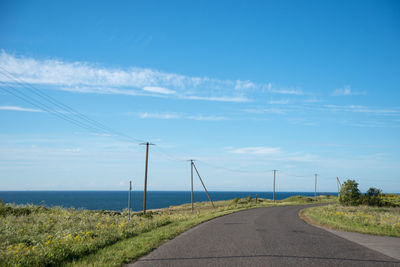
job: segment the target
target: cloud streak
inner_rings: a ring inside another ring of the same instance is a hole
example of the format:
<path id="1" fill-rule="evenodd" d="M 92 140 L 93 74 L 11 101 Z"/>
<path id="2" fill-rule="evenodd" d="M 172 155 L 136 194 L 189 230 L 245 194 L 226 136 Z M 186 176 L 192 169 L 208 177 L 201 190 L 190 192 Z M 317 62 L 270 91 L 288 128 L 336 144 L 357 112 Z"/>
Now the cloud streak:
<path id="1" fill-rule="evenodd" d="M 275 155 L 280 153 L 281 152 L 280 148 L 274 147 L 243 147 L 245 148 L 240 148 L 232 150 L 231 153 L 236 154 L 261 154 L 265 155 L 265 154 L 269 155 L 273 154 Z"/>
<path id="2" fill-rule="evenodd" d="M 31 112 L 43 112 L 43 111 L 39 109 L 27 108 L 15 106 L 0 106 L 0 110 L 13 111 Z"/>
<path id="3" fill-rule="evenodd" d="M 362 113 L 366 113 L 380 115 L 400 115 L 400 111 L 399 110 L 391 109 L 381 109 L 371 108 L 366 106 L 360 105 L 324 105 L 324 109 L 325 107 L 328 111 L 339 112 L 347 112 Z"/>
<path id="4" fill-rule="evenodd" d="M 167 113 L 155 113 L 143 112 L 145 113 L 140 113 L 139 116 L 142 119 L 161 119 L 165 120 L 178 119 L 183 119 L 201 121 L 219 121 L 226 120 L 229 119 L 223 116 L 214 116 L 194 115 L 186 115 L 175 113 L 165 112 Z"/>
<path id="5" fill-rule="evenodd" d="M 347 96 L 366 95 L 366 92 L 357 92 L 352 90 L 350 86 L 344 86 L 344 88 L 337 89 L 332 92 L 332 96 Z"/>
<path id="6" fill-rule="evenodd" d="M 124 69 L 118 68 L 110 68 L 85 62 L 69 62 L 56 59 L 39 59 L 17 56 L 0 51 L 0 81 L 11 83 L 16 81 L 8 76 L 10 74 L 18 80 L 37 85 L 48 89 L 61 90 L 78 93 L 115 94 L 134 96 L 172 97 L 177 99 L 207 101 L 228 102 L 240 103 L 252 101 L 252 94 L 266 94 L 302 95 L 304 93 L 299 89 L 278 88 L 270 83 L 263 83 L 257 84 L 248 80 L 227 80 L 204 77 L 189 76 L 173 73 L 169 73 L 147 68 L 139 68 L 133 67 Z"/>

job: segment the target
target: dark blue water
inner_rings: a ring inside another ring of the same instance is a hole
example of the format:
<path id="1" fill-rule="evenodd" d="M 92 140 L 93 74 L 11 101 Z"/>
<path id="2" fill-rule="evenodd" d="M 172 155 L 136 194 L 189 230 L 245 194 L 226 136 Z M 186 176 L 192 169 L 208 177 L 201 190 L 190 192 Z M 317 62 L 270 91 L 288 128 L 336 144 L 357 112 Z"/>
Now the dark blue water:
<path id="1" fill-rule="evenodd" d="M 5 203 L 28 204 L 34 204 L 38 205 L 70 207 L 94 210 L 122 210 L 127 207 L 128 197 L 128 192 L 124 191 L 0 191 L 0 197 Z M 147 194 L 147 209 L 154 209 L 167 207 L 186 203 L 190 203 L 190 192 L 180 191 L 149 191 Z M 210 195 L 213 201 L 233 199 L 237 197 L 244 198 L 250 196 L 255 197 L 257 193 L 259 198 L 272 199 L 272 192 L 240 192 L 210 191 Z M 135 211 L 143 209 L 143 191 L 134 191 L 132 194 L 132 206 Z M 277 201 L 288 197 L 297 195 L 310 196 L 314 196 L 313 192 L 276 192 L 275 197 Z M 204 201 L 209 201 L 204 191 L 194 192 L 194 198 L 195 202 Z M 319 195 L 337 195 L 337 193 L 316 193 Z"/>

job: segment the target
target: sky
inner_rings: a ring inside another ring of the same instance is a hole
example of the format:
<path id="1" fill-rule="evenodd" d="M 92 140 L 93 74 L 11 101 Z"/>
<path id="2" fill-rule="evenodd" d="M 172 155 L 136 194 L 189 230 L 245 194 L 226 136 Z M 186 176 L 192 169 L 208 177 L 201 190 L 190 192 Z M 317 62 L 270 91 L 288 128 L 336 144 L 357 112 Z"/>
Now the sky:
<path id="1" fill-rule="evenodd" d="M 209 190 L 228 191 L 272 191 L 274 169 L 278 170 L 276 177 L 276 191 L 313 191 L 316 173 L 318 192 L 333 192 L 337 190 L 336 176 L 342 181 L 355 178 L 362 192 L 373 186 L 387 192 L 400 192 L 400 3 L 395 1 L 152 1 L 40 1 L 0 0 L 0 190 L 127 190 L 130 179 L 135 190 L 143 190 L 145 147 L 142 142 L 155 143 L 149 149 L 148 190 L 190 190 L 190 159 L 196 159 L 195 164 Z M 195 176 L 195 190 L 201 190 L 201 185 Z"/>

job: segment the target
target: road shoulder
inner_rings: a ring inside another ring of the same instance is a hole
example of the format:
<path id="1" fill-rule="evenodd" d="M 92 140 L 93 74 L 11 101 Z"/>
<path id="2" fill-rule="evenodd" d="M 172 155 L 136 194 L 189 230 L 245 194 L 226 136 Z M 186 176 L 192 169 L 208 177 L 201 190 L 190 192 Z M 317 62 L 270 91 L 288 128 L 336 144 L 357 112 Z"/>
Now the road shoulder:
<path id="1" fill-rule="evenodd" d="M 379 252 L 387 256 L 391 257 L 395 259 L 400 260 L 400 238 L 396 237 L 392 237 L 382 236 L 373 235 L 350 232 L 341 231 L 329 228 L 325 226 L 320 225 L 319 223 L 304 215 L 303 210 L 305 209 L 301 209 L 299 213 L 299 217 L 307 223 L 311 225 L 319 228 L 334 234 L 348 240 L 368 248 Z"/>

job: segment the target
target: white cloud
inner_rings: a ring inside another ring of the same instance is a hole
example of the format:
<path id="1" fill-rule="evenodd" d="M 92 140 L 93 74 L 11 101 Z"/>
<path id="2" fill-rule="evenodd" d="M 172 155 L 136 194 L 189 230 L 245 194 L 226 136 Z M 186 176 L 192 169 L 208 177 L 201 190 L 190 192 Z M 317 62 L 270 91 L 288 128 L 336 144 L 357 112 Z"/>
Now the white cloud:
<path id="1" fill-rule="evenodd" d="M 390 109 L 376 109 L 361 105 L 342 105 L 344 106 L 336 105 L 324 105 L 324 107 L 328 109 L 330 111 L 353 112 L 358 113 L 366 113 L 375 114 L 380 115 L 378 114 L 385 115 L 398 115 L 400 114 L 400 110 Z"/>
<path id="2" fill-rule="evenodd" d="M 288 109 L 276 108 L 260 108 L 256 109 L 245 109 L 244 112 L 252 114 L 286 114 L 290 111 Z"/>
<path id="3" fill-rule="evenodd" d="M 245 147 L 243 148 L 235 149 L 231 151 L 231 153 L 236 154 L 270 154 L 278 154 L 281 152 L 280 148 L 272 147 Z"/>
<path id="4" fill-rule="evenodd" d="M 175 94 L 176 92 L 176 91 L 165 88 L 152 86 L 146 86 L 148 87 L 144 87 L 143 90 L 149 92 L 157 93 L 162 94 L 167 94 L 167 95 L 171 94 Z"/>
<path id="5" fill-rule="evenodd" d="M 15 106 L 0 106 L 0 110 L 16 111 L 31 112 L 43 112 L 42 110 L 38 109 L 26 108 Z"/>
<path id="6" fill-rule="evenodd" d="M 356 92 L 352 90 L 350 86 L 344 86 L 344 88 L 337 89 L 332 92 L 332 95 L 335 96 L 342 96 L 359 95 L 364 95 L 367 93 L 365 92 Z"/>
<path id="7" fill-rule="evenodd" d="M 85 62 L 69 62 L 56 59 L 37 59 L 12 55 L 1 50 L 0 55 L 0 67 L 5 70 L 17 80 L 41 86 L 42 88 L 80 93 L 115 94 L 138 96 L 171 97 L 181 99 L 240 103 L 252 101 L 251 94 L 255 92 L 260 93 L 271 93 L 295 95 L 303 95 L 302 91 L 298 89 L 274 88 L 271 83 L 263 83 L 257 84 L 248 80 L 225 80 L 206 77 L 197 77 L 165 72 L 147 68 L 110 68 Z M 11 83 L 15 83 L 15 79 L 0 74 L 0 81 Z"/>
<path id="8" fill-rule="evenodd" d="M 244 102 L 248 102 L 253 101 L 249 99 L 244 97 L 231 97 L 227 96 L 217 97 L 211 97 L 193 96 L 183 96 L 185 97 L 180 97 L 184 99 L 197 100 L 211 101 L 224 102 L 237 102 L 239 103 Z"/>
<path id="9" fill-rule="evenodd" d="M 143 119 L 147 118 L 160 119 L 174 119 L 181 118 L 182 116 L 178 114 L 172 113 L 150 113 L 147 112 L 139 114 L 139 117 Z"/>
<path id="10" fill-rule="evenodd" d="M 265 89 L 269 92 L 278 94 L 293 95 L 302 95 L 304 94 L 301 89 L 285 88 L 276 88 L 276 87 L 271 84 L 273 83 L 268 83 L 268 84 L 264 86 L 264 90 Z"/>
<path id="11" fill-rule="evenodd" d="M 185 115 L 174 113 L 167 112 L 165 113 L 154 113 L 144 112 L 146 113 L 141 113 L 140 112 L 139 117 L 143 119 L 149 119 L 147 118 L 154 119 L 167 119 L 165 120 L 174 119 L 184 119 L 202 121 L 216 121 L 227 120 L 227 118 L 222 116 L 213 116 L 195 115 L 197 116 L 191 115 Z"/>
<path id="12" fill-rule="evenodd" d="M 253 83 L 249 81 L 243 81 L 237 80 L 235 85 L 235 89 L 241 90 L 246 89 L 256 88 L 257 86 Z"/>
<path id="13" fill-rule="evenodd" d="M 282 99 L 278 100 L 271 100 L 268 102 L 269 104 L 278 105 L 282 105 L 289 104 L 289 99 Z"/>

